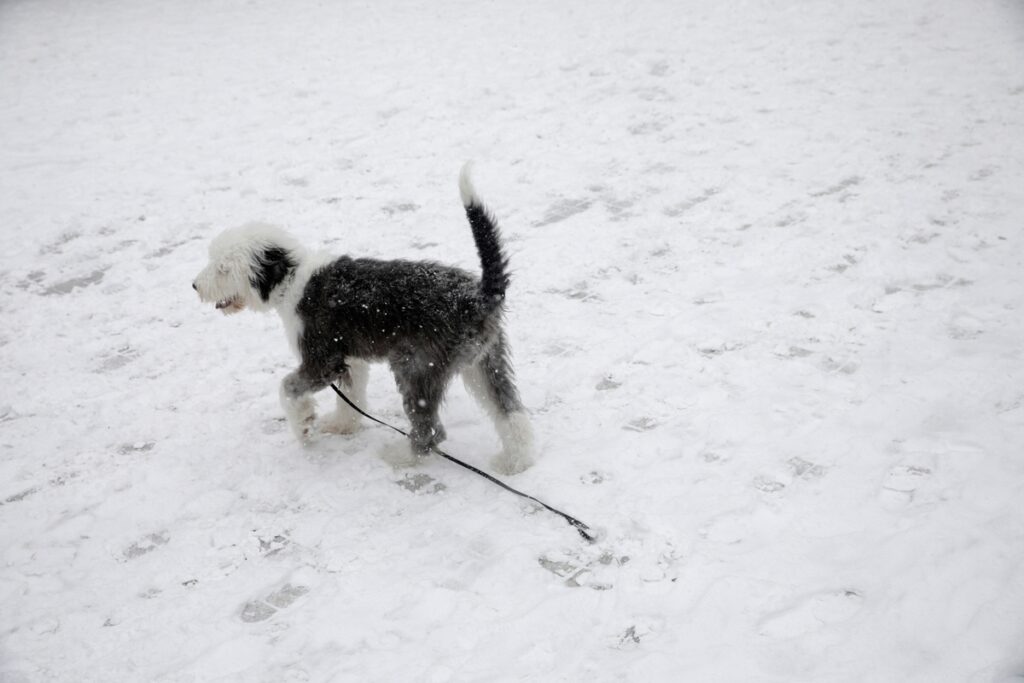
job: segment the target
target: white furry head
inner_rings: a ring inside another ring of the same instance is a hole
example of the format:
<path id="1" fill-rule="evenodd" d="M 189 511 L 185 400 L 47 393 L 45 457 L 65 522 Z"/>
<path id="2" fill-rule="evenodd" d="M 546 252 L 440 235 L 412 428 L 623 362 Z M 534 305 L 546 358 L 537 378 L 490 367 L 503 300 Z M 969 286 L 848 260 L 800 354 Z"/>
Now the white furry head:
<path id="1" fill-rule="evenodd" d="M 199 274 L 193 284 L 202 301 L 214 303 L 217 309 L 226 314 L 232 314 L 247 308 L 260 311 L 268 310 L 273 306 L 271 294 L 288 279 L 305 256 L 305 250 L 291 235 L 276 226 L 260 223 L 249 223 L 242 226 L 225 230 L 212 241 L 209 248 L 209 263 Z"/>

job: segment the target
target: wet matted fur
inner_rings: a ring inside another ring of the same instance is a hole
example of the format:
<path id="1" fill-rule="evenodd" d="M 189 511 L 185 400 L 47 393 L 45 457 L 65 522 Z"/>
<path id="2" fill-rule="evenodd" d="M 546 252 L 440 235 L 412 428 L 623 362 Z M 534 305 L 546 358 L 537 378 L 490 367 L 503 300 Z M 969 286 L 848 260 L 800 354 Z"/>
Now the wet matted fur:
<path id="1" fill-rule="evenodd" d="M 493 420 L 504 449 L 492 465 L 507 475 L 527 469 L 534 461 L 532 429 L 516 388 L 502 321 L 506 289 L 509 282 L 507 262 L 496 223 L 480 201 L 472 185 L 467 164 L 460 176 L 460 192 L 481 262 L 482 276 L 431 261 L 383 260 L 307 252 L 292 236 L 275 226 L 253 223 L 224 231 L 211 242 L 209 263 L 192 284 L 202 299 L 228 314 L 248 308 L 261 311 L 276 310 L 283 320 L 288 339 L 301 364 L 281 381 L 280 398 L 291 428 L 303 443 L 311 437 L 316 424 L 314 393 L 340 381 L 356 404 L 365 409 L 369 362 L 386 360 L 393 372 L 409 422 L 413 453 L 423 454 L 446 437 L 438 413 L 447 386 L 455 374 L 461 374 L 468 389 Z M 360 415 L 338 398 L 336 412 L 320 424 L 324 430 L 348 434 L 358 426 Z"/>

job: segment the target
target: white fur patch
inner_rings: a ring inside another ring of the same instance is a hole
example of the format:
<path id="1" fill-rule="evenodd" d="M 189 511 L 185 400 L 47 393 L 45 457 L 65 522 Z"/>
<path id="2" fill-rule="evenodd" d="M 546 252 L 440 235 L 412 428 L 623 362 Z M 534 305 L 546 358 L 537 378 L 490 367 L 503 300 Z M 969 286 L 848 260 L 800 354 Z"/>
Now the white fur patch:
<path id="1" fill-rule="evenodd" d="M 294 399 L 288 395 L 282 382 L 280 393 L 280 401 L 285 413 L 289 426 L 296 437 L 303 444 L 309 443 L 314 435 L 315 409 L 315 401 L 311 395 L 305 395 Z"/>
<path id="2" fill-rule="evenodd" d="M 489 393 L 486 384 L 487 380 L 478 364 L 474 363 L 462 368 L 461 373 L 465 387 L 492 420 L 498 433 L 503 449 L 492 461 L 492 467 L 504 474 L 516 474 L 532 466 L 536 460 L 536 455 L 533 432 L 528 414 L 521 411 L 503 415 Z"/>
<path id="3" fill-rule="evenodd" d="M 496 422 L 499 418 L 500 413 L 489 393 L 486 384 L 486 379 L 483 375 L 483 371 L 476 362 L 461 368 L 460 373 L 467 391 L 485 411 L 490 419 Z"/>
<path id="4" fill-rule="evenodd" d="M 466 162 L 461 170 L 459 180 L 459 188 L 463 206 L 468 207 L 481 204 L 471 181 L 472 162 Z"/>
<path id="5" fill-rule="evenodd" d="M 503 451 L 493 459 L 492 465 L 496 470 L 509 475 L 519 473 L 527 469 L 535 463 L 536 457 L 533 430 L 527 413 L 521 412 L 510 413 L 507 417 L 496 420 L 496 427 L 503 446 Z"/>
<path id="6" fill-rule="evenodd" d="M 303 295 L 307 284 L 316 271 L 332 262 L 336 258 L 327 252 L 318 252 L 308 255 L 299 262 L 292 280 L 285 286 L 277 288 L 271 298 L 271 303 L 277 310 L 284 324 L 286 337 L 290 347 L 297 358 L 301 361 L 301 355 L 298 344 L 300 338 L 303 331 L 303 323 L 297 312 L 297 306 Z"/>
<path id="7" fill-rule="evenodd" d="M 369 377 L 369 364 L 364 361 L 355 358 L 348 360 L 349 368 L 350 385 L 340 387 L 345 393 L 347 397 L 361 409 L 365 411 L 368 406 L 366 394 Z M 340 397 L 336 397 L 336 411 L 325 417 L 322 424 L 322 429 L 329 432 L 341 434 L 351 434 L 358 429 L 362 416 Z"/>

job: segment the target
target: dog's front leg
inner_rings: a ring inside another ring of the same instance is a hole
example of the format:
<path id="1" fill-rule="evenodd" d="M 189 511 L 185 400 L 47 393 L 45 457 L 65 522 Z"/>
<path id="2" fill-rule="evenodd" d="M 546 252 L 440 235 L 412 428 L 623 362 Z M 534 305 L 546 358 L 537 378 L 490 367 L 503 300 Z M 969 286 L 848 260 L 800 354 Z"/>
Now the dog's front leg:
<path id="1" fill-rule="evenodd" d="M 351 358 L 346 361 L 347 370 L 340 374 L 338 380 L 344 388 L 349 399 L 361 409 L 367 410 L 367 402 L 366 393 L 369 377 L 369 364 L 363 360 L 355 358 Z M 350 434 L 356 431 L 359 427 L 361 415 L 340 397 L 336 397 L 336 411 L 324 417 L 320 427 L 323 431 L 339 434 Z"/>
<path id="2" fill-rule="evenodd" d="M 290 373 L 282 380 L 280 388 L 280 399 L 289 425 L 298 440 L 304 445 L 308 443 L 313 436 L 315 417 L 315 403 L 312 394 L 327 384 L 313 379 L 301 367 Z"/>

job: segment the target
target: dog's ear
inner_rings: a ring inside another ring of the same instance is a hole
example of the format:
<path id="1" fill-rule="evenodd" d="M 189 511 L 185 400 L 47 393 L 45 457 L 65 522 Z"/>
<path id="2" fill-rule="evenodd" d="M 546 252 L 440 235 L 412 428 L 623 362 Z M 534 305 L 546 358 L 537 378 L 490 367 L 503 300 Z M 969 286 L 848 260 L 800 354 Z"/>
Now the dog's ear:
<path id="1" fill-rule="evenodd" d="M 254 265 L 251 281 L 252 285 L 260 294 L 261 299 L 266 302 L 269 298 L 272 291 L 283 281 L 295 264 L 286 250 L 276 247 L 271 247 L 266 249 L 258 256 Z"/>

